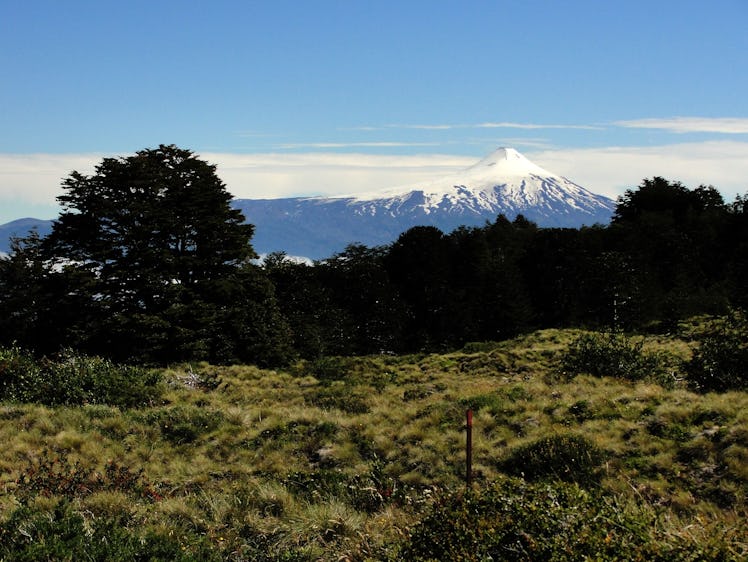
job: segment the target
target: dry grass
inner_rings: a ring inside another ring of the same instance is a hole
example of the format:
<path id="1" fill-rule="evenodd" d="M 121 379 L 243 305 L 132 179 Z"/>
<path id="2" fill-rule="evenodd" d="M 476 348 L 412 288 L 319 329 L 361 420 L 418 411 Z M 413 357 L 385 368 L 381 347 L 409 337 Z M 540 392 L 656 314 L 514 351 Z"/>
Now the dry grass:
<path id="1" fill-rule="evenodd" d="M 439 355 L 340 359 L 340 379 L 316 377 L 312 364 L 301 363 L 285 372 L 261 370 L 250 366 L 217 367 L 199 364 L 166 370 L 169 387 L 164 404 L 131 412 L 103 406 L 53 409 L 30 405 L 0 405 L 1 519 L 16 506 L 16 481 L 45 450 L 99 472 L 112 460 L 142 473 L 158 492 L 159 500 L 133 502 L 127 490 L 102 490 L 76 499 L 81 509 L 96 515 L 125 515 L 153 527 L 174 525 L 204 534 L 226 552 L 250 543 L 250 537 L 271 537 L 276 551 L 294 549 L 320 559 L 374 559 L 406 535 L 436 490 L 460 489 L 464 475 L 464 417 L 466 408 L 474 408 L 474 467 L 477 481 L 489 481 L 501 474 L 500 461 L 522 446 L 550 435 L 572 434 L 584 436 L 605 454 L 600 485 L 607 492 L 669 509 L 671 532 L 706 532 L 698 517 L 744 528 L 745 499 L 748 480 L 748 394 L 740 393 L 695 395 L 678 385 L 668 389 L 652 381 L 631 382 L 584 376 L 564 381 L 555 376 L 559 358 L 578 331 L 545 330 L 508 342 L 470 345 L 462 352 Z M 647 339 L 646 347 L 685 359 L 690 352 L 687 341 L 659 337 Z"/>

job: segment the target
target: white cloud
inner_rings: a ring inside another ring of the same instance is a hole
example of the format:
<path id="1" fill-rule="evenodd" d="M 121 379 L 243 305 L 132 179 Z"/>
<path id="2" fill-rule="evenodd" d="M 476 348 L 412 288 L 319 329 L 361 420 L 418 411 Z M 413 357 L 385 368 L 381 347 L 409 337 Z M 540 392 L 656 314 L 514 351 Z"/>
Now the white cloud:
<path id="1" fill-rule="evenodd" d="M 712 118 L 690 117 L 676 117 L 672 118 L 660 118 L 617 121 L 612 124 L 627 128 L 660 129 L 675 133 L 692 133 L 696 132 L 707 133 L 740 134 L 748 134 L 748 118 Z"/>
<path id="2" fill-rule="evenodd" d="M 603 127 L 596 125 L 575 125 L 553 124 L 519 123 L 515 122 L 481 122 L 483 123 L 461 124 L 390 124 L 383 126 L 364 126 L 345 129 L 346 130 L 371 131 L 377 131 L 389 129 L 441 130 L 468 129 L 492 129 L 497 128 L 529 130 L 548 129 L 598 130 L 602 130 Z"/>
<path id="3" fill-rule="evenodd" d="M 395 129 L 404 129 L 427 130 L 449 130 L 461 128 L 470 128 L 470 125 L 461 125 L 439 124 L 431 125 L 427 124 L 423 125 L 413 124 L 415 125 L 388 125 L 388 128 Z"/>
<path id="4" fill-rule="evenodd" d="M 410 142 L 388 141 L 372 141 L 370 142 L 324 142 L 302 143 L 291 143 L 279 144 L 274 148 L 281 149 L 318 148 L 377 148 L 410 147 L 439 146 L 439 143 L 427 142 Z"/>
<path id="5" fill-rule="evenodd" d="M 92 173 L 96 164 L 100 162 L 102 155 L 98 154 L 0 154 L 0 201 L 22 200 L 34 204 L 48 204 L 53 203 L 56 197 L 61 193 L 60 184 L 73 170 L 86 174 Z"/>
<path id="6" fill-rule="evenodd" d="M 454 173 L 473 164 L 485 155 L 461 156 L 440 154 L 400 155 L 347 154 L 330 152 L 242 154 L 204 152 L 197 155 L 216 165 L 218 174 L 236 198 L 270 198 L 319 195 L 341 195 L 375 191 L 423 182 Z M 636 188 L 644 178 L 658 176 L 680 181 L 689 188 L 709 183 L 720 190 L 728 201 L 748 190 L 748 142 L 713 141 L 701 143 L 686 143 L 648 147 L 620 147 L 553 149 L 527 146 L 525 153 L 534 162 L 591 190 L 615 198 L 627 189 Z M 0 223 L 29 215 L 30 211 L 19 211 L 23 205 L 54 205 L 55 198 L 62 193 L 59 183 L 74 170 L 90 174 L 103 155 L 94 154 L 0 154 Z"/>
<path id="7" fill-rule="evenodd" d="M 479 153 L 472 157 L 441 155 L 399 156 L 325 153 L 300 154 L 257 154 L 253 155 L 201 154 L 209 161 L 218 165 L 218 172 L 236 198 L 285 197 L 304 195 L 338 195 L 374 191 L 426 181 L 456 172 L 473 164 L 484 155 Z M 627 189 L 635 188 L 646 178 L 657 176 L 679 181 L 691 189 L 703 184 L 712 185 L 721 191 L 728 201 L 748 190 L 748 142 L 712 141 L 700 143 L 686 143 L 648 147 L 616 147 L 572 149 L 532 149 L 528 146 L 525 154 L 533 161 L 552 172 L 563 175 L 592 191 L 615 198 Z"/>
<path id="8" fill-rule="evenodd" d="M 338 195 L 371 191 L 425 181 L 457 171 L 474 163 L 476 158 L 441 154 L 419 155 L 378 155 L 354 153 L 350 154 L 316 152 L 288 154 L 278 153 L 256 154 L 201 153 L 200 156 L 217 165 L 218 174 L 226 184 L 228 189 L 237 198 L 266 198 L 314 195 Z"/>
<path id="9" fill-rule="evenodd" d="M 636 188 L 646 178 L 660 176 L 672 181 L 679 181 L 689 188 L 694 188 L 700 185 L 712 185 L 720 191 L 728 202 L 733 200 L 735 195 L 748 192 L 748 142 L 711 141 L 700 143 L 686 143 L 648 147 L 619 147 L 571 149 L 531 152 L 525 153 L 529 158 L 545 168 L 566 177 L 592 191 L 614 197 L 620 195 L 627 189 Z"/>
<path id="10" fill-rule="evenodd" d="M 296 154 L 271 153 L 257 154 L 245 154 L 201 152 L 198 156 L 217 166 L 217 173 L 234 197 L 251 198 L 271 198 L 310 195 L 336 195 L 374 190 L 419 182 L 453 172 L 474 162 L 475 158 L 440 154 L 417 156 L 350 154 L 319 152 Z M 61 181 L 74 170 L 87 174 L 93 173 L 95 167 L 106 154 L 0 154 L 0 224 L 35 212 L 32 208 L 46 206 L 44 219 L 56 215 L 55 199 L 62 194 Z"/>
<path id="11" fill-rule="evenodd" d="M 542 129 L 564 129 L 587 130 L 601 130 L 603 127 L 591 125 L 556 125 L 540 124 L 524 123 L 502 122 L 486 122 L 479 124 L 473 126 L 476 128 L 510 128 L 531 130 Z"/>

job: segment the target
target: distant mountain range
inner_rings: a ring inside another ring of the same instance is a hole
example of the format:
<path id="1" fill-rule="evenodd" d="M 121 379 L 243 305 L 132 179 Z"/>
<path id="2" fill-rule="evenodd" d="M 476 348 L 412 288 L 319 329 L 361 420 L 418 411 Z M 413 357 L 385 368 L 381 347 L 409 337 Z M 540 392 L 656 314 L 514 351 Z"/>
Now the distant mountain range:
<path id="1" fill-rule="evenodd" d="M 52 220 L 45 220 L 33 218 L 21 218 L 2 225 L 0 225 L 0 253 L 9 253 L 10 249 L 10 242 L 12 237 L 18 237 L 25 236 L 33 230 L 36 229 L 40 236 L 45 236 L 52 230 Z"/>
<path id="2" fill-rule="evenodd" d="M 386 191 L 335 197 L 305 197 L 274 199 L 236 199 L 232 202 L 256 228 L 252 244 L 259 254 L 282 250 L 290 255 L 318 259 L 329 257 L 354 242 L 372 246 L 391 243 L 402 232 L 416 225 L 433 225 L 447 233 L 459 226 L 480 226 L 502 214 L 513 220 L 519 214 L 543 227 L 577 227 L 610 221 L 615 205 L 612 199 L 593 193 L 566 179 L 537 166 L 512 148 L 499 148 L 476 164 L 451 177 L 439 178 L 425 184 Z M 23 235 L 35 226 L 42 235 L 50 230 L 52 221 L 21 219 L 0 226 L 0 251 L 8 252 L 8 240 L 11 235 Z"/>

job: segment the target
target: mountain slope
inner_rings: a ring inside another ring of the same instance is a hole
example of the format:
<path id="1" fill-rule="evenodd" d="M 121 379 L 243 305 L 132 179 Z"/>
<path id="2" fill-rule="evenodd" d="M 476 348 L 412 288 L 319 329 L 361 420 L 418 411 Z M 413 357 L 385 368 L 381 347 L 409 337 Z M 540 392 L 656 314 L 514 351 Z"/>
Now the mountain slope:
<path id="1" fill-rule="evenodd" d="M 541 168 L 512 148 L 499 148 L 472 166 L 453 176 L 436 179 L 425 184 L 370 193 L 330 198 L 237 199 L 232 202 L 256 228 L 252 244 L 259 253 L 283 251 L 291 255 L 322 259 L 342 250 L 350 243 L 360 243 L 370 246 L 388 244 L 404 231 L 414 226 L 425 225 L 436 226 L 446 233 L 460 226 L 480 226 L 502 214 L 513 220 L 519 214 L 543 227 L 576 227 L 609 222 L 615 207 L 613 200 L 590 192 L 569 180 Z M 0 227 L 0 251 L 8 252 L 8 238 L 11 234 L 23 235 L 35 225 L 43 235 L 49 230 L 52 222 L 33 219 L 21 219 Z"/>
<path id="2" fill-rule="evenodd" d="M 352 242 L 374 245 L 390 243 L 404 230 L 417 225 L 433 225 L 447 232 L 462 225 L 477 226 L 493 220 L 501 213 L 512 219 L 520 214 L 544 227 L 576 227 L 609 222 L 615 207 L 613 200 L 590 192 L 567 179 L 547 171 L 531 162 L 514 149 L 500 148 L 455 176 L 438 179 L 423 185 L 370 193 L 331 198 L 294 198 L 271 200 L 238 199 L 234 203 L 256 227 L 255 246 L 260 252 L 282 250 L 290 254 L 318 258 L 327 257 Z"/>
<path id="3" fill-rule="evenodd" d="M 419 191 L 425 196 L 421 207 L 424 213 L 441 212 L 464 215 L 502 212 L 514 216 L 519 213 L 536 216 L 549 226 L 576 226 L 598 220 L 600 213 L 606 223 L 614 206 L 611 200 L 595 195 L 563 177 L 553 174 L 534 164 L 514 149 L 500 148 L 456 176 L 440 179 L 423 186 Z M 383 196 L 359 195 L 355 199 L 362 204 L 369 200 L 378 206 L 382 205 Z M 392 202 L 410 199 L 411 191 L 390 197 Z"/>
<path id="4" fill-rule="evenodd" d="M 0 252 L 7 253 L 10 251 L 10 240 L 14 237 L 26 237 L 32 230 L 36 230 L 41 237 L 45 236 L 51 231 L 52 225 L 52 221 L 32 218 L 21 218 L 2 225 L 0 225 Z"/>

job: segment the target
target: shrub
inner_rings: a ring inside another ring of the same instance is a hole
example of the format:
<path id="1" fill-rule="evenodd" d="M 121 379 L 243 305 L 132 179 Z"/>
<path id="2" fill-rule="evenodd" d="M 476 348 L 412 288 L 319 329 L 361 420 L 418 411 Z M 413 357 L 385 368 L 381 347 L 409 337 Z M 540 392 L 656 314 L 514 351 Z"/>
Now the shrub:
<path id="1" fill-rule="evenodd" d="M 107 462 L 102 473 L 97 473 L 91 468 L 86 468 L 79 462 L 72 463 L 65 457 L 51 455 L 48 451 L 43 451 L 39 458 L 21 469 L 20 474 L 16 480 L 16 497 L 22 505 L 26 505 L 39 496 L 45 497 L 60 496 L 67 499 L 81 498 L 102 491 L 111 491 L 124 493 L 133 498 L 145 499 L 150 501 L 160 499 L 160 496 L 146 478 L 142 469 L 135 471 L 113 460 Z"/>
<path id="2" fill-rule="evenodd" d="M 672 440 L 678 442 L 687 442 L 691 437 L 691 433 L 687 425 L 659 416 L 653 416 L 647 420 L 645 426 L 649 434 L 658 437 Z"/>
<path id="3" fill-rule="evenodd" d="M 500 468 L 506 473 L 517 476 L 522 476 L 529 480 L 554 479 L 586 485 L 596 483 L 599 479 L 599 468 L 605 457 L 604 453 L 595 445 L 582 436 L 569 434 L 545 437 L 518 448 L 509 454 L 507 458 L 499 463 Z"/>
<path id="4" fill-rule="evenodd" d="M 485 393 L 465 398 L 460 400 L 461 409 L 471 409 L 476 413 L 481 410 L 487 411 L 494 415 L 500 415 L 506 408 L 505 400 L 501 394 L 497 393 Z"/>
<path id="5" fill-rule="evenodd" d="M 315 466 L 330 468 L 338 462 L 334 455 L 327 455 L 323 449 L 331 442 L 340 429 L 336 423 L 327 421 L 316 421 L 300 419 L 283 424 L 272 426 L 262 431 L 252 439 L 245 441 L 246 446 L 253 449 L 279 450 L 291 444 L 291 455 L 302 457 Z"/>
<path id="6" fill-rule="evenodd" d="M 572 404 L 568 409 L 569 413 L 580 423 L 594 418 L 594 413 L 587 400 L 580 400 Z"/>
<path id="7" fill-rule="evenodd" d="M 50 377 L 56 386 L 64 388 L 62 403 L 72 405 L 87 403 L 97 403 L 113 405 L 128 408 L 148 405 L 160 396 L 160 376 L 157 372 L 139 367 L 116 364 L 109 360 L 98 357 L 89 357 L 77 354 L 71 351 L 66 351 L 50 364 Z"/>
<path id="8" fill-rule="evenodd" d="M 599 377 L 606 376 L 630 380 L 638 380 L 646 378 L 662 378 L 665 373 L 664 362 L 659 355 L 642 351 L 643 341 L 634 342 L 623 334 L 615 332 L 608 333 L 588 333 L 580 335 L 570 345 L 562 360 L 561 366 L 563 374 L 571 378 L 580 374 L 588 374 Z"/>
<path id="9" fill-rule="evenodd" d="M 89 494 L 93 477 L 93 470 L 82 466 L 80 462 L 70 463 L 66 457 L 51 457 L 48 451 L 44 451 L 38 461 L 31 461 L 22 471 L 16 482 L 16 496 L 21 504 L 27 504 L 38 496 L 49 497 L 55 495 L 71 498 Z"/>
<path id="10" fill-rule="evenodd" d="M 321 381 L 328 381 L 344 380 L 350 374 L 351 366 L 351 361 L 349 358 L 334 356 L 324 356 L 309 363 L 308 368 L 315 377 Z"/>
<path id="11" fill-rule="evenodd" d="M 157 372 L 137 367 L 116 364 L 103 358 L 83 356 L 67 349 L 54 358 L 37 361 L 28 353 L 15 347 L 0 349 L 0 400 L 19 402 L 33 402 L 51 406 L 62 405 L 105 404 L 127 408 L 144 406 L 158 399 L 161 393 L 160 376 Z"/>
<path id="12" fill-rule="evenodd" d="M 39 386 L 44 384 L 41 368 L 31 355 L 17 347 L 13 346 L 9 348 L 0 348 L 0 400 L 16 402 L 28 402 L 30 394 L 38 392 Z"/>
<path id="13" fill-rule="evenodd" d="M 748 320 L 744 314 L 736 312 L 717 322 L 704 336 L 692 359 L 684 366 L 692 387 L 699 392 L 722 392 L 731 390 L 748 391 Z"/>
<path id="14" fill-rule="evenodd" d="M 72 507 L 70 502 L 63 500 L 55 505 L 51 513 L 24 506 L 13 511 L 7 520 L 0 525 L 0 559 L 10 561 L 53 560 L 73 560 L 130 561 L 134 560 L 219 561 L 221 557 L 205 538 L 185 530 L 179 532 L 159 533 L 152 531 L 135 531 L 127 528 L 124 521 L 117 518 L 96 519 L 88 521 Z"/>
<path id="15" fill-rule="evenodd" d="M 435 505 L 434 510 L 412 529 L 396 559 L 415 561 L 451 560 L 464 562 L 489 560 L 524 561 L 577 560 L 646 560 L 659 561 L 736 560 L 731 537 L 715 532 L 705 541 L 691 535 L 680 536 L 663 532 L 653 511 L 619 503 L 615 498 L 606 498 L 600 490 L 585 490 L 574 484 L 560 483 L 533 484 L 516 479 L 505 479 L 485 489 L 450 495 Z"/>
<path id="16" fill-rule="evenodd" d="M 201 436 L 217 429 L 224 422 L 224 416 L 221 411 L 205 409 L 194 406 L 176 406 L 176 407 L 156 409 L 149 412 L 143 417 L 147 424 L 158 427 L 163 437 L 171 443 L 179 445 L 193 442 Z"/>
<path id="17" fill-rule="evenodd" d="M 259 448 L 269 443 L 273 443 L 277 445 L 289 442 L 299 443 L 306 439 L 312 439 L 315 443 L 319 443 L 323 440 L 332 438 L 339 430 L 338 425 L 332 422 L 324 421 L 317 421 L 306 419 L 299 419 L 283 424 L 273 426 L 263 430 L 254 438 L 247 443 L 253 448 Z"/>

